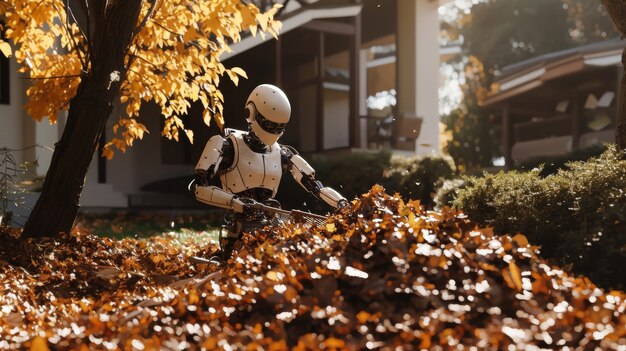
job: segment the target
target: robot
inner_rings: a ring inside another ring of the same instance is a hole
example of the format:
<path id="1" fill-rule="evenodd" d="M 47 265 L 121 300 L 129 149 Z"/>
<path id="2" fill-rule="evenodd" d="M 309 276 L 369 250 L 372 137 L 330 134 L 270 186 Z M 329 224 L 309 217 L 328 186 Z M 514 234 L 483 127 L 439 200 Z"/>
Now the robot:
<path id="1" fill-rule="evenodd" d="M 272 223 L 272 217 L 265 211 L 259 210 L 258 203 L 280 209 L 280 205 L 275 198 L 282 175 L 288 171 L 303 188 L 336 209 L 340 209 L 350 204 L 340 193 L 315 179 L 315 171 L 298 153 L 294 148 L 276 143 L 283 133 L 291 115 L 291 106 L 285 93 L 277 87 L 269 84 L 262 84 L 255 88 L 248 97 L 245 107 L 245 117 L 248 124 L 248 131 L 225 129 L 225 136 L 215 135 L 209 139 L 195 168 L 196 178 L 190 190 L 194 193 L 196 199 L 200 202 L 228 210 L 224 218 L 225 224 L 220 236 L 221 260 L 229 259 L 235 244 L 243 232 L 248 232 Z M 221 188 L 209 185 L 208 180 L 216 175 L 220 177 Z"/>

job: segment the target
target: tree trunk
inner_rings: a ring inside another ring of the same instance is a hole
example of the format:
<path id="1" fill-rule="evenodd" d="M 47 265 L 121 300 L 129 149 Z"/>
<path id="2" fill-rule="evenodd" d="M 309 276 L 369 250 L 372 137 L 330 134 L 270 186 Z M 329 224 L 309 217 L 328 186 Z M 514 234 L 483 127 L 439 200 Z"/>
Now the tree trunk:
<path id="1" fill-rule="evenodd" d="M 74 223 L 79 207 L 79 201 L 86 174 L 111 111 L 111 102 L 96 101 L 92 98 L 78 95 L 71 102 L 67 122 L 60 141 L 56 145 L 43 187 L 41 195 L 29 217 L 24 229 L 23 236 L 28 237 L 54 236 L 58 233 L 70 231 Z"/>
<path id="2" fill-rule="evenodd" d="M 94 153 L 112 110 L 112 102 L 118 94 L 122 82 L 126 76 L 125 57 L 138 21 L 139 14 L 143 0 L 108 1 L 109 5 L 94 9 L 98 17 L 93 37 L 89 38 L 92 44 L 90 53 L 91 71 L 82 77 L 76 95 L 70 102 L 67 123 L 60 140 L 56 145 L 48 172 L 45 179 L 41 195 L 29 217 L 22 234 L 22 238 L 55 236 L 61 232 L 68 232 L 72 229 L 79 207 L 79 201 L 85 178 Z"/>

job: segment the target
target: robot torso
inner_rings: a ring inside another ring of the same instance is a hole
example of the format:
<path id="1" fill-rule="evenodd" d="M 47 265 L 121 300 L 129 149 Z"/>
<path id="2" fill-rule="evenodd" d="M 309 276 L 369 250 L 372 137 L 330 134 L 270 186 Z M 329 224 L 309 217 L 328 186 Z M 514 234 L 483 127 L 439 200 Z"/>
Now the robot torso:
<path id="1" fill-rule="evenodd" d="M 223 189 L 227 191 L 235 194 L 256 188 L 267 189 L 272 191 L 272 197 L 275 196 L 282 176 L 281 155 L 281 147 L 276 143 L 271 146 L 271 150 L 267 153 L 256 153 L 246 144 L 243 138 L 244 132 L 236 130 L 230 130 L 226 138 L 231 140 L 234 150 L 234 156 L 232 164 L 220 176 L 221 183 Z"/>

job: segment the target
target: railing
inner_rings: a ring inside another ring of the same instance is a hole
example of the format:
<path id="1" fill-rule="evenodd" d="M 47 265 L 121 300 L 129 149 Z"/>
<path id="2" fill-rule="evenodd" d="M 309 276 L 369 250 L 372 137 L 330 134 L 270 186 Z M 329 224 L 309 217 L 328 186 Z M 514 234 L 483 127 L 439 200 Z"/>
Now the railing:
<path id="1" fill-rule="evenodd" d="M 415 144 L 421 130 L 422 118 L 416 117 L 411 117 L 397 118 L 392 115 L 384 116 L 363 115 L 359 117 L 366 120 L 366 148 L 386 148 L 404 150 L 415 150 Z"/>
<path id="2" fill-rule="evenodd" d="M 23 208 L 26 203 L 26 194 L 30 191 L 22 181 L 28 177 L 32 178 L 36 177 L 36 173 L 32 170 L 38 165 L 37 161 L 17 163 L 14 153 L 35 148 L 41 148 L 53 151 L 51 148 L 39 145 L 34 145 L 29 147 L 18 149 L 12 149 L 5 147 L 0 147 L 0 226 L 14 225 L 23 225 L 18 219 L 26 220 L 26 216 L 18 213 L 14 213 L 11 209 L 12 207 L 19 208 Z"/>

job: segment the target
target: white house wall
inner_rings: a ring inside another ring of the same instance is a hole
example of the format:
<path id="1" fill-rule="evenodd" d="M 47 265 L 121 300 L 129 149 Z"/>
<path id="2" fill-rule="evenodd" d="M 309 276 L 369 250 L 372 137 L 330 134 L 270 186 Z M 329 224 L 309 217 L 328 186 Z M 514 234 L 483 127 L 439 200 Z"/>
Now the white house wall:
<path id="1" fill-rule="evenodd" d="M 194 165 L 174 164 L 163 164 L 162 159 L 162 142 L 160 113 L 156 107 L 150 106 L 148 111 L 142 110 L 142 117 L 138 120 L 148 128 L 151 134 L 145 134 L 143 140 L 136 140 L 133 146 L 127 149 L 126 153 L 117 152 L 112 160 L 106 162 L 106 184 L 98 184 L 98 162 L 95 154 L 86 179 L 85 189 L 81 198 L 81 205 L 93 207 L 127 207 L 128 196 L 140 192 L 141 187 L 149 183 L 161 180 L 194 174 Z M 111 117 L 110 124 L 114 122 L 118 108 L 116 108 Z M 110 126 L 107 130 L 107 139 L 112 138 Z M 189 142 L 183 136 L 179 142 Z M 196 140 L 201 143 L 206 141 Z"/>
<path id="2" fill-rule="evenodd" d="M 194 168 L 195 164 L 164 164 L 162 161 L 162 154 L 161 117 L 156 107 L 154 113 L 150 114 L 144 114 L 147 118 L 138 120 L 145 125 L 151 133 L 144 136 L 144 140 L 137 140 L 134 145 L 125 154 L 120 153 L 113 158 L 107 165 L 107 180 L 119 186 L 119 190 L 129 194 L 138 192 L 140 188 L 148 183 L 165 179 L 194 174 Z M 179 142 L 184 143 L 188 142 L 182 134 Z M 207 140 L 196 140 L 197 143 L 205 143 Z M 132 169 L 128 174 L 124 171 Z"/>
<path id="3" fill-rule="evenodd" d="M 345 147 L 349 147 L 349 91 L 338 90 L 334 89 L 324 89 L 324 127 L 324 149 L 329 149 Z"/>
<path id="4" fill-rule="evenodd" d="M 27 131 L 24 125 L 28 122 L 22 107 L 24 104 L 24 95 L 25 87 L 22 80 L 18 77 L 17 65 L 14 59 L 9 59 L 9 66 L 10 96 L 10 104 L 0 104 L 0 147 L 6 147 L 12 149 L 21 149 L 25 147 L 24 139 L 24 135 Z M 24 151 L 15 153 L 16 161 L 22 162 L 26 159 Z"/>
<path id="5" fill-rule="evenodd" d="M 0 147 L 7 147 L 11 149 L 20 150 L 13 153 L 18 163 L 37 161 L 37 167 L 34 171 L 40 176 L 45 176 L 49 167 L 54 146 L 59 139 L 61 134 L 65 113 L 60 113 L 57 118 L 59 123 L 51 124 L 46 118 L 40 122 L 35 122 L 26 114 L 24 106 L 28 100 L 25 93 L 30 81 L 18 72 L 18 66 L 13 57 L 9 61 L 9 79 L 10 99 L 9 104 L 0 104 Z"/>
<path id="6" fill-rule="evenodd" d="M 440 119 L 438 110 L 439 56 L 439 29 L 438 2 L 427 0 L 398 0 L 398 46 L 397 50 L 398 78 L 398 88 L 397 107 L 401 118 L 409 118 L 422 117 L 423 121 L 420 134 L 416 144 L 416 153 L 421 154 L 428 154 L 439 151 L 439 123 Z"/>

